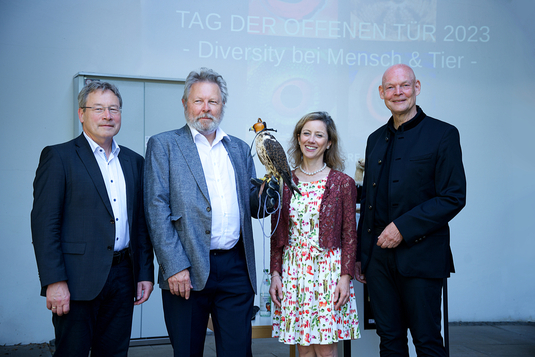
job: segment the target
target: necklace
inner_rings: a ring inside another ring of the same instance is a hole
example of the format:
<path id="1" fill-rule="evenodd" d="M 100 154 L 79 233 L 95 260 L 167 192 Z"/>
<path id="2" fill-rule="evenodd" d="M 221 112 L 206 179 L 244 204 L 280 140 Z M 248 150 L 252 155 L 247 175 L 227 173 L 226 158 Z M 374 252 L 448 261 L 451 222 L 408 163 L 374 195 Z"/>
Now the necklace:
<path id="1" fill-rule="evenodd" d="M 309 176 L 312 176 L 322 171 L 327 167 L 326 163 L 324 163 L 322 168 L 316 171 L 312 172 L 308 172 L 304 170 L 301 166 L 301 164 L 299 165 L 299 169 L 305 174 Z"/>

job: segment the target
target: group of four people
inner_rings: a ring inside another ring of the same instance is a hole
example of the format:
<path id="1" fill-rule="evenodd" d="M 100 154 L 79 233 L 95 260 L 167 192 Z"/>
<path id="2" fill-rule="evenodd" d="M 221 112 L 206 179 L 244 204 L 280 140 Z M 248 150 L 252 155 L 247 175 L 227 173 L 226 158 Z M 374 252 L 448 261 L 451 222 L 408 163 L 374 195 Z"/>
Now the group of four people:
<path id="1" fill-rule="evenodd" d="M 465 179 L 457 128 L 427 116 L 415 103 L 421 87 L 410 66 L 394 65 L 385 72 L 378 92 L 392 113 L 390 121 L 368 137 L 360 219 L 357 229 L 356 210 L 357 193 L 354 179 L 343 173 L 344 161 L 334 120 L 325 112 L 309 113 L 299 120 L 292 135 L 289 152 L 293 180 L 301 193 L 292 195 L 287 186 L 279 200 L 277 182 L 260 189 L 249 147 L 242 139 L 226 134 L 220 126 L 228 96 L 225 80 L 215 71 L 204 68 L 188 75 L 182 100 L 187 125 L 179 129 L 152 136 L 148 142 L 145 158 L 116 143 L 114 137 L 120 129 L 122 100 L 116 87 L 106 82 L 92 81 L 80 91 L 78 115 L 84 131 L 77 139 L 43 149 L 34 183 L 34 203 L 31 216 L 32 234 L 42 289 L 53 318 L 58 356 L 115 356 L 127 356 L 133 306 L 148 300 L 153 288 L 153 247 L 158 259 L 165 321 L 175 356 L 202 356 L 208 320 L 211 315 L 218 356 L 251 356 L 251 320 L 257 281 L 251 217 L 259 218 L 260 206 L 267 203 L 269 212 L 278 207 L 280 212 L 272 214 L 271 261 L 271 296 L 274 304 L 273 335 L 286 344 L 297 344 L 300 356 L 336 356 L 336 342 L 361 337 L 352 278 L 367 284 L 381 345 L 381 356 L 408 356 L 407 331 L 409 327 L 419 356 L 446 356 L 439 327 L 442 281 L 453 269 L 448 223 L 465 205 Z"/>

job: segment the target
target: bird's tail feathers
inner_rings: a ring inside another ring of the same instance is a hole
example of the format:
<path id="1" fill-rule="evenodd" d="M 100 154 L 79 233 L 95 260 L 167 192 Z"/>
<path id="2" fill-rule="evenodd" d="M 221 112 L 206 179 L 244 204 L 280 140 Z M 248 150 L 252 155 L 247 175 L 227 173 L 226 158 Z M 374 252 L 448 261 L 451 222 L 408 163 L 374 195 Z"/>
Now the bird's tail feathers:
<path id="1" fill-rule="evenodd" d="M 302 195 L 299 189 L 295 183 L 294 183 L 292 179 L 290 182 L 291 182 L 291 186 L 290 188 L 292 192 L 292 197 L 295 192 L 297 192 L 301 197 Z"/>

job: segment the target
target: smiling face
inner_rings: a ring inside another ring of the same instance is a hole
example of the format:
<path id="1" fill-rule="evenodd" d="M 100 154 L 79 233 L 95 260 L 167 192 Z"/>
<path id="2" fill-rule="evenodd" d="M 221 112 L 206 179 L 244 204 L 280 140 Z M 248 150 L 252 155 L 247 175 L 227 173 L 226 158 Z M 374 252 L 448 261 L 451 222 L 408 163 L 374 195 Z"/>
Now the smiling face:
<path id="1" fill-rule="evenodd" d="M 383 76 L 382 84 L 379 88 L 380 97 L 384 100 L 386 106 L 391 111 L 395 121 L 399 121 L 399 124 L 411 119 L 417 113 L 416 104 L 416 97 L 420 92 L 420 82 L 416 78 L 411 68 L 405 65 L 397 65 L 388 69 Z"/>
<path id="2" fill-rule="evenodd" d="M 208 82 L 197 82 L 192 85 L 188 97 L 187 102 L 182 101 L 185 108 L 185 114 L 187 122 L 198 131 L 205 136 L 214 133 L 220 124 L 222 117 L 222 112 L 223 106 L 220 88 L 216 83 Z"/>
<path id="3" fill-rule="evenodd" d="M 120 102 L 118 97 L 110 90 L 98 90 L 88 94 L 85 106 L 93 108 L 79 109 L 78 111 L 79 119 L 83 126 L 83 130 L 89 137 L 106 150 L 111 149 L 111 144 L 115 135 L 119 132 L 121 125 L 121 114 L 120 110 L 115 115 L 110 112 L 109 107 L 113 107 L 120 108 Z M 102 113 L 98 114 L 93 109 L 95 107 L 104 107 L 105 109 Z"/>
<path id="4" fill-rule="evenodd" d="M 323 161 L 323 156 L 326 150 L 331 144 L 328 135 L 327 128 L 324 122 L 320 120 L 310 120 L 305 123 L 299 135 L 299 146 L 303 156 L 303 160 L 313 160 L 321 158 Z"/>

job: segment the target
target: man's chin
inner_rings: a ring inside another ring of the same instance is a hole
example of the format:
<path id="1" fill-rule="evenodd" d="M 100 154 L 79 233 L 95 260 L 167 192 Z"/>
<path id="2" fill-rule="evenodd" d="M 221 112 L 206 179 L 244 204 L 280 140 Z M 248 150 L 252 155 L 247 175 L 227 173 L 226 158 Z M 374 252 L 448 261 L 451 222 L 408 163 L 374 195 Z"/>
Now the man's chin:
<path id="1" fill-rule="evenodd" d="M 216 123 L 212 122 L 208 125 L 201 125 L 197 122 L 195 126 L 194 126 L 196 130 L 204 135 L 206 134 L 210 134 L 217 130 L 218 126 Z"/>

